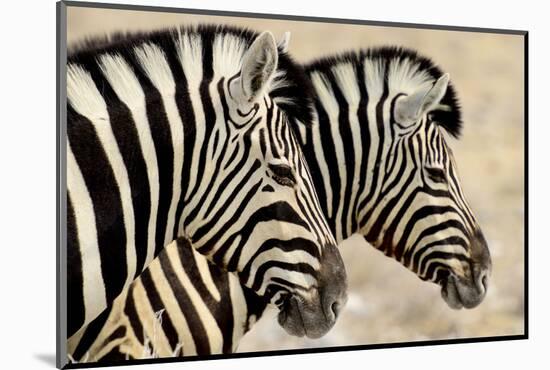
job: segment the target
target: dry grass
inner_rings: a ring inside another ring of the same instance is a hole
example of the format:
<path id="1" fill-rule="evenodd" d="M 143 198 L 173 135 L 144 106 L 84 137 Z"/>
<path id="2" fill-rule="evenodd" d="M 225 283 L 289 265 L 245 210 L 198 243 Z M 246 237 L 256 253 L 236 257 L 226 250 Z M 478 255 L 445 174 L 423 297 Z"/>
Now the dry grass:
<path id="1" fill-rule="evenodd" d="M 69 9 L 69 42 L 83 36 L 116 30 L 147 29 L 200 22 L 229 23 L 248 26 L 258 30 L 270 30 L 277 36 L 291 30 L 290 52 L 302 63 L 316 57 L 349 49 L 389 44 L 411 47 L 434 59 L 451 77 L 463 106 L 465 128 L 461 141 L 450 140 L 462 178 L 464 192 L 476 214 L 488 241 L 493 259 L 493 275 L 486 300 L 474 310 L 452 311 L 442 301 L 437 287 L 421 281 L 394 261 L 386 258 L 357 238 L 346 241 L 341 248 L 350 279 L 350 299 L 336 326 L 327 336 L 315 341 L 289 337 L 277 324 L 273 313 L 266 315 L 240 345 L 239 351 L 247 351 L 409 341 L 432 339 L 521 334 L 523 330 L 524 207 L 523 108 L 523 42 L 519 36 L 343 25 L 336 25 L 308 22 L 293 22 L 124 11 L 81 9 Z"/>

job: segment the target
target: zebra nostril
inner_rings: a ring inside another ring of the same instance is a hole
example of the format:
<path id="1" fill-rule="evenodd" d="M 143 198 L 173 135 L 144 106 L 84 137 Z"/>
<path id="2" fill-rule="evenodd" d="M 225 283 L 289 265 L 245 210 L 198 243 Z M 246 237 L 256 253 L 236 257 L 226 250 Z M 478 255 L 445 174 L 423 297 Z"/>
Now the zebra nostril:
<path id="1" fill-rule="evenodd" d="M 337 318 L 341 309 L 341 306 L 339 302 L 337 301 L 333 303 L 332 303 L 331 307 L 331 311 L 333 312 L 335 318 Z"/>
<path id="2" fill-rule="evenodd" d="M 489 279 L 488 272 L 486 271 L 482 271 L 484 272 L 481 272 L 478 278 L 478 283 L 477 283 L 479 291 L 482 293 L 486 293 L 488 287 Z"/>
<path id="3" fill-rule="evenodd" d="M 481 280 L 481 282 L 483 286 L 485 291 L 487 290 L 488 286 L 488 278 L 487 274 L 484 274 Z"/>

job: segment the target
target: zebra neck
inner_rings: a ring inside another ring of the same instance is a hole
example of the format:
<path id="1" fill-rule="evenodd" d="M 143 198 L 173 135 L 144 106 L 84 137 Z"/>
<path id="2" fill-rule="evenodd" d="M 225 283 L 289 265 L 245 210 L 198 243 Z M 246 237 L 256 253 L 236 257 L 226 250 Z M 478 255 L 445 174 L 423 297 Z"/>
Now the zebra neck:
<path id="1" fill-rule="evenodd" d="M 377 112 L 384 109 L 383 105 L 364 107 L 340 107 L 330 111 L 323 105 L 318 102 L 315 110 L 317 118 L 311 126 L 301 126 L 301 139 L 304 152 L 322 208 L 328 223 L 338 243 L 355 233 L 367 234 L 370 226 L 368 217 L 382 193 L 385 172 L 388 160 L 390 129 L 376 120 Z M 359 112 L 357 116 L 349 115 L 350 111 Z"/>

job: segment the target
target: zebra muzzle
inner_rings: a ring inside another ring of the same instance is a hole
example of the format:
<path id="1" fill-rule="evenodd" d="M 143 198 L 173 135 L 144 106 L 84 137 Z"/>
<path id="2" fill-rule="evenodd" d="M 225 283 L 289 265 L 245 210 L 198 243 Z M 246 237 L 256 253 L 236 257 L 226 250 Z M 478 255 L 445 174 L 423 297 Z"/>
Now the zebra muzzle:
<path id="1" fill-rule="evenodd" d="M 441 293 L 443 298 L 450 307 L 455 309 L 468 308 L 474 308 L 482 302 L 486 295 L 489 283 L 492 265 L 490 256 L 486 241 L 479 230 L 475 235 L 471 244 L 471 259 L 470 264 L 471 270 L 467 277 L 458 276 L 451 272 L 447 278 L 441 282 Z"/>
<path id="2" fill-rule="evenodd" d="M 347 300 L 347 277 L 342 260 L 338 251 L 335 246 L 331 245 L 324 248 L 318 282 L 319 286 L 310 293 L 306 298 L 296 293 L 288 297 L 278 317 L 279 324 L 291 335 L 301 337 L 306 336 L 313 339 L 319 338 L 326 334 L 334 325 Z"/>

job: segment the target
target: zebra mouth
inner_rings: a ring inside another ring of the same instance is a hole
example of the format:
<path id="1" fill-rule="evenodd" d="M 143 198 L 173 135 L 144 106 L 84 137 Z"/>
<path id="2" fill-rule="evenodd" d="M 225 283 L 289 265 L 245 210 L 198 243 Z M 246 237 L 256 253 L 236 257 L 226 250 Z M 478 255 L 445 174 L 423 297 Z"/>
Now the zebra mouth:
<path id="1" fill-rule="evenodd" d="M 298 302 L 297 298 L 289 296 L 282 305 L 280 312 L 278 316 L 278 321 L 282 328 L 283 327 L 288 334 L 299 337 L 307 336 L 307 331 Z"/>
<path id="2" fill-rule="evenodd" d="M 441 281 L 441 293 L 442 297 L 449 306 L 454 309 L 469 308 L 467 309 L 473 308 L 480 304 L 483 300 L 486 294 L 488 286 L 488 278 L 486 274 L 475 283 L 474 280 L 470 281 L 456 276 L 454 274 L 450 274 L 447 278 Z"/>

